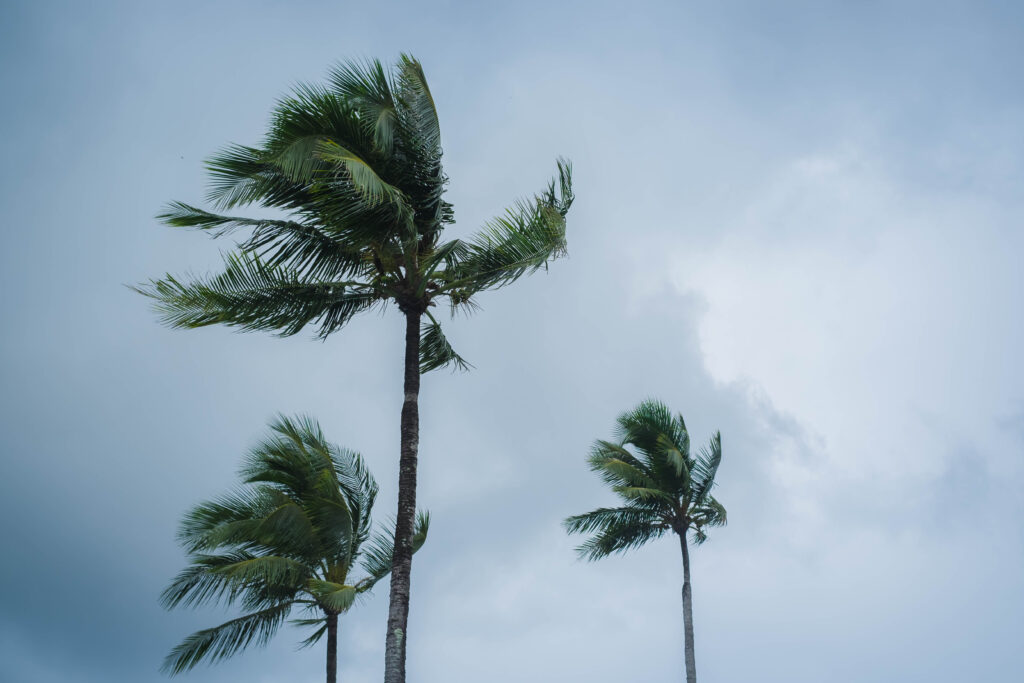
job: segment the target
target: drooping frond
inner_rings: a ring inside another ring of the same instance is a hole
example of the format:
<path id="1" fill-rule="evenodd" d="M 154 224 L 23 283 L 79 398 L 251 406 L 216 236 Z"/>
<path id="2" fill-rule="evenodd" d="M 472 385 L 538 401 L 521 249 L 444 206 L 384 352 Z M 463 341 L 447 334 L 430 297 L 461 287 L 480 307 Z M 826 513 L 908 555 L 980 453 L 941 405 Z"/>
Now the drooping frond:
<path id="1" fill-rule="evenodd" d="M 154 307 L 166 324 L 173 327 L 196 328 L 220 323 L 246 330 L 273 330 L 282 336 L 294 335 L 311 323 L 319 326 L 319 337 L 325 337 L 346 324 L 353 316 L 383 302 L 380 297 L 368 284 L 352 281 L 313 281 L 290 269 L 268 265 L 255 256 L 244 253 L 226 255 L 224 273 L 210 278 L 182 281 L 170 275 L 134 289 L 155 301 Z"/>
<path id="2" fill-rule="evenodd" d="M 424 323 L 421 328 L 420 351 L 420 373 L 423 374 L 450 365 L 461 371 L 468 371 L 472 366 L 456 353 L 443 333 L 440 324 L 431 318 L 428 322 Z"/>
<path id="3" fill-rule="evenodd" d="M 304 649 L 310 647 L 318 642 L 327 631 L 326 617 L 311 619 L 294 619 L 290 621 L 291 624 L 301 627 L 316 627 L 315 631 L 298 645 L 296 649 Z"/>
<path id="4" fill-rule="evenodd" d="M 173 675 L 187 671 L 203 661 L 214 662 L 230 656 L 251 644 L 264 645 L 271 639 L 288 615 L 292 606 L 289 601 L 281 604 L 228 621 L 216 627 L 201 630 L 191 635 L 173 649 L 164 662 L 162 670 Z"/>

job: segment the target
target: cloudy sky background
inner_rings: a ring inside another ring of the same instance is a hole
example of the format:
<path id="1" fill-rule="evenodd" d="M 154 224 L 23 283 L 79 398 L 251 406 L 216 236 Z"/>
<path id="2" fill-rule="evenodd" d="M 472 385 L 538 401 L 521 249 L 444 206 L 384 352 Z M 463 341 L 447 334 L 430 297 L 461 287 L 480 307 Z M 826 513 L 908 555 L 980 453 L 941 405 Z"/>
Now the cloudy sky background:
<path id="1" fill-rule="evenodd" d="M 440 111 L 457 235 L 468 234 L 514 199 L 543 188 L 559 154 L 574 160 L 578 200 L 570 215 L 570 258 L 483 300 L 484 311 L 449 325 L 449 338 L 477 370 L 424 377 L 420 501 L 434 513 L 432 537 L 415 562 L 409 662 L 411 682 L 679 680 L 682 676 L 681 563 L 671 540 L 596 565 L 577 562 L 559 520 L 612 500 L 583 462 L 591 441 L 609 436 L 615 415 L 652 395 L 683 412 L 697 441 L 721 429 L 725 448 L 718 492 L 731 522 L 693 555 L 698 670 L 705 681 L 1016 681 L 1024 667 L 1024 501 L 1024 323 L 1021 318 L 1024 154 L 1024 11 L 1017 3 L 511 3 L 502 9 L 481 3 L 6 3 L 0 9 L 0 78 L 6 159 L 0 170 L 5 245 L 0 250 L 0 507 L 4 544 L 0 573 L 0 679 L 8 681 L 158 682 L 161 657 L 185 634 L 228 617 L 221 610 L 163 613 L 157 595 L 184 560 L 172 537 L 182 511 L 232 485 L 241 456 L 276 412 L 315 414 L 331 439 L 364 452 L 383 487 L 379 516 L 392 513 L 397 475 L 402 320 L 393 312 L 360 320 L 325 343 L 228 331 L 167 331 L 125 285 L 164 273 L 215 268 L 224 244 L 158 225 L 153 217 L 167 200 L 201 201 L 204 158 L 229 142 L 256 142 L 274 101 L 295 82 L 317 80 L 338 59 L 412 52 L 423 61 Z M 272 644 L 181 680 L 321 681 L 322 650 L 293 651 L 301 632 L 285 628 Z M 380 680 L 387 596 L 384 586 L 342 624 L 340 675 L 346 682 Z"/>

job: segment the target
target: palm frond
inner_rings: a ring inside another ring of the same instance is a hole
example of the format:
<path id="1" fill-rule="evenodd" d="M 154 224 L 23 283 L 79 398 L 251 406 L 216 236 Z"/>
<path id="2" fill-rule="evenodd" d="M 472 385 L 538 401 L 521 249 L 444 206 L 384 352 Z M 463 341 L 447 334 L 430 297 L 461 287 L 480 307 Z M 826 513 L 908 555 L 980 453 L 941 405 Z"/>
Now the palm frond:
<path id="1" fill-rule="evenodd" d="M 234 565 L 254 557 L 251 553 L 237 551 L 220 555 L 196 554 L 192 556 L 190 565 L 179 573 L 161 595 L 160 602 L 167 609 L 182 606 L 190 607 L 206 603 L 215 603 L 223 600 L 228 603 L 233 602 L 245 587 L 231 575 L 219 572 L 221 568 Z"/>
<path id="2" fill-rule="evenodd" d="M 594 534 L 576 549 L 580 557 L 589 560 L 595 560 L 640 546 L 663 535 L 666 530 L 665 526 L 650 519 L 649 514 L 645 511 L 628 508 L 594 510 L 590 515 L 597 513 L 596 518 L 587 519 L 588 515 L 567 518 L 566 523 L 567 529 L 591 530 Z"/>
<path id="3" fill-rule="evenodd" d="M 424 147 L 430 150 L 440 150 L 440 127 L 436 107 L 421 64 L 413 56 L 402 54 L 398 63 L 398 83 L 400 96 L 406 108 L 415 119 L 419 139 Z"/>
<path id="4" fill-rule="evenodd" d="M 710 441 L 707 447 L 702 447 L 698 455 L 694 469 L 693 501 L 697 504 L 703 503 L 715 484 L 715 477 L 721 462 L 722 453 L 720 432 L 716 432 Z"/>
<path id="5" fill-rule="evenodd" d="M 315 626 L 319 626 L 311 635 L 298 644 L 297 649 L 305 649 L 314 645 L 323 637 L 327 630 L 326 617 L 314 619 L 296 619 L 289 622 L 294 625 L 302 627 Z"/>
<path id="6" fill-rule="evenodd" d="M 693 509 L 691 516 L 696 524 L 700 526 L 716 527 L 725 526 L 727 523 L 727 512 L 724 506 L 713 497 L 709 497 L 702 505 Z"/>
<path id="7" fill-rule="evenodd" d="M 162 670 L 173 675 L 189 670 L 204 660 L 214 662 L 230 656 L 252 644 L 264 645 L 271 639 L 288 615 L 292 606 L 289 601 L 281 604 L 228 621 L 216 627 L 201 630 L 189 636 L 171 651 L 164 661 Z"/>
<path id="8" fill-rule="evenodd" d="M 322 607 L 330 613 L 340 614 L 346 612 L 354 604 L 359 592 L 355 586 L 347 585 L 329 581 L 314 579 L 309 582 L 308 589 Z"/>
<path id="9" fill-rule="evenodd" d="M 554 180 L 547 191 L 530 202 L 521 201 L 503 215 L 493 220 L 475 237 L 468 242 L 468 254 L 454 264 L 452 269 L 445 272 L 445 283 L 441 290 L 456 300 L 465 299 L 482 290 L 499 288 L 512 283 L 524 275 L 545 267 L 549 261 L 566 254 L 565 216 L 573 200 L 571 185 L 571 167 L 561 159 L 558 163 L 560 193 L 556 193 Z"/>
<path id="10" fill-rule="evenodd" d="M 232 581 L 247 585 L 260 583 L 296 589 L 302 585 L 308 578 L 310 570 L 307 564 L 291 558 L 268 555 L 244 558 L 237 562 L 214 568 L 211 573 L 222 575 Z"/>
<path id="11" fill-rule="evenodd" d="M 443 333 L 440 324 L 432 319 L 422 325 L 421 331 L 419 367 L 421 375 L 452 364 L 456 370 L 467 371 L 473 367 L 456 353 Z"/>
<path id="12" fill-rule="evenodd" d="M 209 159 L 205 164 L 211 178 L 207 198 L 216 208 L 224 210 L 257 203 L 265 207 L 296 209 L 308 204 L 311 199 L 309 184 L 292 181 L 269 161 L 264 151 L 256 148 L 240 145 L 231 145 Z"/>
<path id="13" fill-rule="evenodd" d="M 245 544 L 259 524 L 258 520 L 273 510 L 273 504 L 265 491 L 253 489 L 239 489 L 224 495 L 212 501 L 199 504 L 189 510 L 183 518 L 178 533 L 178 539 L 189 553 L 212 550 L 224 545 Z"/>
<path id="14" fill-rule="evenodd" d="M 382 302 L 377 293 L 368 285 L 352 281 L 313 281 L 290 269 L 268 265 L 255 256 L 244 253 L 226 255 L 224 272 L 218 276 L 182 281 L 171 275 L 134 288 L 138 292 L 154 300 L 154 308 L 161 316 L 164 323 L 172 327 L 197 328 L 220 323 L 246 330 L 264 330 L 275 331 L 282 336 L 294 335 L 310 324 L 319 326 L 319 336 L 323 338 L 346 324 L 353 316 Z"/>
<path id="15" fill-rule="evenodd" d="M 398 115 L 391 80 L 382 63 L 378 60 L 368 60 L 364 62 L 352 61 L 336 64 L 329 73 L 329 82 L 340 97 L 351 104 L 359 113 L 359 119 L 364 129 L 370 136 L 376 148 L 385 154 L 390 154 L 393 148 Z"/>

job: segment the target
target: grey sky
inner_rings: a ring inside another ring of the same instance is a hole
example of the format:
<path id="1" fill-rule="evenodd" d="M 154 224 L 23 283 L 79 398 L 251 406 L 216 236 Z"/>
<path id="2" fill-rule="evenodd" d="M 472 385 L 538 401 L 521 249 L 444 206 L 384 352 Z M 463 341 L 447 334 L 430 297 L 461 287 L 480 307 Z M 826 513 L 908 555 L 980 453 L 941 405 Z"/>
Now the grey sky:
<path id="1" fill-rule="evenodd" d="M 381 518 L 392 511 L 397 474 L 402 322 L 392 314 L 361 319 L 326 343 L 211 330 L 169 332 L 124 285 L 164 273 L 215 268 L 222 244 L 157 225 L 152 216 L 170 199 L 199 202 L 205 188 L 201 160 L 227 143 L 258 141 L 274 101 L 297 81 L 318 79 L 338 59 L 412 52 L 423 61 L 440 110 L 457 234 L 468 233 L 515 198 L 543 188 L 560 153 L 574 160 L 578 201 L 570 214 L 570 259 L 483 300 L 483 312 L 451 323 L 448 337 L 477 370 L 463 375 L 432 373 L 424 378 L 420 502 L 434 513 L 432 536 L 414 567 L 409 666 L 412 681 L 675 680 L 683 676 L 679 548 L 668 540 L 598 565 L 577 562 L 559 521 L 612 499 L 584 466 L 588 444 L 609 434 L 615 415 L 650 395 L 683 412 L 698 441 L 721 428 L 725 452 L 718 491 L 731 522 L 693 555 L 698 670 L 706 681 L 1015 681 L 1021 676 L 1024 591 L 1024 372 L 1021 303 L 1024 10 L 1017 3 L 515 3 L 501 8 L 482 3 L 11 3 L 0 7 L 0 73 L 7 162 L 0 167 L 6 241 L 0 253 L 0 451 L 4 562 L 0 564 L 0 680 L 157 682 L 160 659 L 186 633 L 226 617 L 222 610 L 163 613 L 156 596 L 184 560 L 172 537 L 185 508 L 232 485 L 240 457 L 276 412 L 307 412 L 319 418 L 329 438 L 365 454 L 382 486 Z M 301 632 L 285 629 L 273 644 L 181 680 L 318 681 L 322 675 L 321 650 L 293 652 Z M 380 679 L 387 591 L 381 590 L 342 624 L 339 673 L 346 682 Z"/>

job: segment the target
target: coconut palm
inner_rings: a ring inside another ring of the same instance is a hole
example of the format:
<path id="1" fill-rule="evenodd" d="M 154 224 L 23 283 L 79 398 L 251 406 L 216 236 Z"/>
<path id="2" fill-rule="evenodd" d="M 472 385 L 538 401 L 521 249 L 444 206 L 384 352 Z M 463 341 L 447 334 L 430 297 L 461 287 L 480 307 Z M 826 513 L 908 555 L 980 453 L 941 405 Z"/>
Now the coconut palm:
<path id="1" fill-rule="evenodd" d="M 179 574 L 162 594 L 162 603 L 169 608 L 220 602 L 240 605 L 245 613 L 216 627 L 201 630 L 185 638 L 165 659 L 164 669 L 175 675 L 205 661 L 216 661 L 230 656 L 252 644 L 265 645 L 294 610 L 299 609 L 306 615 L 292 622 L 314 630 L 302 644 L 308 647 L 327 635 L 326 681 L 336 682 L 338 619 L 393 568 L 394 535 L 383 529 L 372 530 L 371 511 L 379 488 L 357 453 L 327 443 L 318 425 L 310 419 L 280 417 L 271 424 L 272 434 L 250 451 L 242 468 L 243 486 L 213 501 L 200 504 L 185 515 L 178 535 L 190 558 L 190 565 Z M 414 552 L 425 542 L 429 523 L 428 514 L 418 514 L 412 544 Z"/>
<path id="2" fill-rule="evenodd" d="M 304 85 L 277 104 L 267 138 L 258 147 L 232 146 L 207 162 L 212 181 L 208 198 L 218 212 L 246 205 L 274 211 L 276 216 L 238 217 L 174 202 L 161 217 L 169 225 L 201 229 L 215 236 L 246 231 L 219 276 L 179 278 L 169 275 L 136 288 L 154 299 L 166 325 L 189 328 L 222 323 L 245 330 L 267 330 L 286 336 L 311 327 L 321 339 L 336 333 L 359 313 L 394 305 L 405 318 L 404 375 L 396 541 L 387 632 L 385 683 L 404 682 L 417 472 L 420 374 L 443 366 L 470 367 L 448 342 L 433 311 L 438 301 L 449 305 L 451 312 L 474 310 L 479 292 L 502 288 L 565 253 L 565 216 L 573 200 L 570 167 L 560 159 L 557 179 L 535 198 L 518 202 L 469 239 L 442 240 L 443 229 L 454 222 L 453 207 L 443 199 L 447 178 L 442 168 L 439 119 L 420 63 L 404 55 L 391 70 L 376 62 L 343 64 L 330 71 L 327 85 Z"/>
<path id="3" fill-rule="evenodd" d="M 617 420 L 617 441 L 595 441 L 588 463 L 624 502 L 620 507 L 602 508 L 568 518 L 564 524 L 570 533 L 591 534 L 577 549 L 582 558 L 594 560 L 637 547 L 670 531 L 678 535 L 683 561 L 683 601 L 686 678 L 688 683 L 696 682 L 688 535 L 697 546 L 706 540 L 708 527 L 722 526 L 727 522 L 726 510 L 711 494 L 721 457 L 721 440 L 719 432 L 695 456 L 691 455 L 690 438 L 682 415 L 673 416 L 667 407 L 659 401 L 647 400 L 631 411 L 623 414 Z"/>

